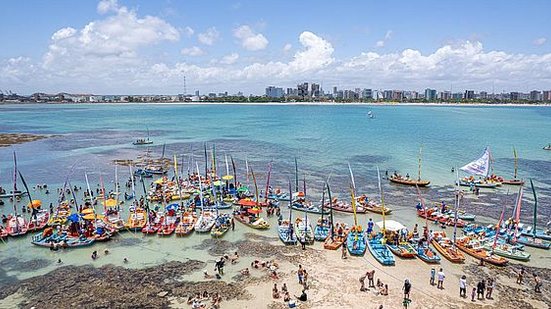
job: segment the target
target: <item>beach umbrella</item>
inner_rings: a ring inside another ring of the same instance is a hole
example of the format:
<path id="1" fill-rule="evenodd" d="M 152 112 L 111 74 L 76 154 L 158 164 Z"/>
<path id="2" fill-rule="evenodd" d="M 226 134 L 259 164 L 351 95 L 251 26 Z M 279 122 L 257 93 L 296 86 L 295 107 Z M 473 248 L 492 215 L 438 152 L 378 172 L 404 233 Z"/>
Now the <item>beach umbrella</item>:
<path id="1" fill-rule="evenodd" d="M 92 208 L 87 208 L 83 210 L 82 211 L 81 213 L 85 215 L 87 214 L 91 214 L 95 212 L 94 211 Z"/>
<path id="2" fill-rule="evenodd" d="M 249 191 L 249 188 L 245 186 L 243 186 L 239 188 L 238 187 L 237 192 L 245 192 Z"/>
<path id="3" fill-rule="evenodd" d="M 179 206 L 179 204 L 175 203 L 171 203 L 173 204 L 168 204 L 170 205 L 166 206 L 166 210 L 177 210 Z"/>
<path id="4" fill-rule="evenodd" d="M 405 228 L 405 226 L 398 222 L 393 220 L 386 220 L 383 224 L 383 221 L 380 221 L 376 223 L 379 228 L 383 229 L 383 225 L 387 225 L 385 227 L 386 230 L 393 231 L 399 231 Z"/>
<path id="5" fill-rule="evenodd" d="M 221 181 L 218 180 L 218 181 L 213 182 L 213 185 L 216 186 L 222 186 L 223 185 Z"/>
<path id="6" fill-rule="evenodd" d="M 234 177 L 231 175 L 225 175 L 221 177 L 223 178 L 222 179 L 226 181 L 232 180 Z"/>
<path id="7" fill-rule="evenodd" d="M 109 198 L 111 199 L 107 199 L 104 203 L 105 206 L 108 207 L 117 207 L 117 201 L 115 199 Z"/>
<path id="8" fill-rule="evenodd" d="M 97 214 L 90 213 L 85 215 L 82 217 L 84 220 L 89 220 L 100 219 L 100 220 L 104 218 L 104 215 L 98 214 Z"/>
<path id="9" fill-rule="evenodd" d="M 257 214 L 261 213 L 261 209 L 260 208 L 256 208 L 256 207 L 254 208 L 250 208 L 246 211 L 249 213 L 253 214 Z"/>
<path id="10" fill-rule="evenodd" d="M 40 200 L 31 200 L 33 201 L 28 203 L 28 207 L 33 208 L 31 209 L 36 209 L 41 207 L 42 203 Z"/>
<path id="11" fill-rule="evenodd" d="M 163 179 L 161 178 L 158 179 L 153 182 L 156 184 L 162 184 L 163 183 Z"/>
<path id="12" fill-rule="evenodd" d="M 256 202 L 254 200 L 248 199 L 242 199 L 238 201 L 238 204 L 241 206 L 248 206 L 253 207 L 251 206 L 256 206 Z"/>
<path id="13" fill-rule="evenodd" d="M 78 214 L 72 214 L 66 218 L 68 219 L 68 220 L 72 222 L 78 222 L 79 220 L 80 219 Z"/>

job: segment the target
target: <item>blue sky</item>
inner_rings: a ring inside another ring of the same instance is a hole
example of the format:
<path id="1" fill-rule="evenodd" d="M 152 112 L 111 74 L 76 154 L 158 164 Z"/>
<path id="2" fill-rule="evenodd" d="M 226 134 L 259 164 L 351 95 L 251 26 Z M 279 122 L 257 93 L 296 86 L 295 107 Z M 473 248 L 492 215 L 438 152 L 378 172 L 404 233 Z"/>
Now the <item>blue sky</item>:
<path id="1" fill-rule="evenodd" d="M 188 83 L 188 90 L 262 93 L 267 84 L 288 87 L 302 81 L 321 82 L 327 89 L 334 85 L 341 87 L 367 87 L 377 89 L 423 89 L 427 87 L 483 90 L 493 87 L 511 90 L 551 89 L 551 28 L 547 22 L 551 1 L 165 1 L 14 1 L 2 1 L 4 14 L 0 22 L 0 34 L 4 43 L 0 51 L 0 89 L 26 93 L 37 91 L 53 92 L 134 93 L 182 93 L 183 75 Z"/>

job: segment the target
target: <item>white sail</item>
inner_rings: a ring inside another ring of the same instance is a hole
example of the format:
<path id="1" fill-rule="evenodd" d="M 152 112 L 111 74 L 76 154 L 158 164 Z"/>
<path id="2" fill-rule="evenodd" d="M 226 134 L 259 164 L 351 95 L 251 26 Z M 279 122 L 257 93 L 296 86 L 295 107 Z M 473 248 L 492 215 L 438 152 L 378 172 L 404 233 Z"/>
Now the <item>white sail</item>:
<path id="1" fill-rule="evenodd" d="M 490 171 L 490 164 L 491 156 L 489 147 L 488 146 L 485 150 L 484 154 L 478 159 L 469 163 L 461 168 L 461 170 L 470 174 L 479 175 L 486 177 L 489 175 Z"/>

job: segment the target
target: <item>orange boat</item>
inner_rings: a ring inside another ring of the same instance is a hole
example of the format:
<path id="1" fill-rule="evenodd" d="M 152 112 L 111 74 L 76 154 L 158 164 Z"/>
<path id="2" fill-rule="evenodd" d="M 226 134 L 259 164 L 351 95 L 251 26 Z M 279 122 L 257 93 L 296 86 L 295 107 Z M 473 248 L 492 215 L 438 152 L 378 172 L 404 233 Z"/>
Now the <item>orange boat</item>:
<path id="1" fill-rule="evenodd" d="M 390 182 L 406 185 L 424 187 L 428 186 L 431 182 L 427 180 L 417 179 L 417 180 L 409 178 L 405 178 L 399 175 L 393 175 L 389 177 Z"/>
<path id="2" fill-rule="evenodd" d="M 333 250 L 337 250 L 346 240 L 349 230 L 345 223 L 337 223 L 335 227 L 336 231 L 336 235 L 327 237 L 327 238 L 324 243 L 324 249 Z"/>
<path id="3" fill-rule="evenodd" d="M 446 235 L 445 231 L 438 232 L 436 231 L 432 233 L 431 242 L 437 251 L 441 254 L 452 263 L 463 263 L 465 259 L 464 254 L 455 247 L 454 247 L 452 242 Z"/>
<path id="4" fill-rule="evenodd" d="M 366 194 L 362 195 L 357 198 L 357 202 L 359 203 L 359 207 L 361 207 L 364 211 L 369 211 L 374 213 L 381 214 L 383 213 L 383 207 L 379 204 L 370 199 L 369 199 Z M 384 213 L 386 214 L 390 214 L 393 210 L 385 206 L 384 209 Z"/>
<path id="5" fill-rule="evenodd" d="M 481 245 L 477 240 L 472 238 L 468 236 L 464 236 L 456 240 L 456 246 L 461 250 L 475 258 L 497 266 L 503 266 L 507 264 L 508 260 L 504 258 L 497 255 L 492 254 Z"/>

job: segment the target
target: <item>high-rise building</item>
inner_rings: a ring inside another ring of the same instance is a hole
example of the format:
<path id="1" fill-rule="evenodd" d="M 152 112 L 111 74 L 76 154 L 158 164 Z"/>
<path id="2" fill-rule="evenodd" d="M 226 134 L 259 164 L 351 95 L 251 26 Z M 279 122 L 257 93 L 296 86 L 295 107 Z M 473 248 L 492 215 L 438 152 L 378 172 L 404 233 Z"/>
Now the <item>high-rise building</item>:
<path id="1" fill-rule="evenodd" d="M 297 95 L 303 97 L 307 97 L 309 94 L 308 88 L 309 84 L 307 82 L 302 84 L 297 85 L 298 92 Z"/>
<path id="2" fill-rule="evenodd" d="M 362 98 L 365 99 L 373 99 L 373 96 L 372 89 L 363 89 L 362 94 Z"/>
<path id="3" fill-rule="evenodd" d="M 266 96 L 270 98 L 281 98 L 285 95 L 284 94 L 283 88 L 271 86 L 270 86 L 266 88 Z"/>
<path id="4" fill-rule="evenodd" d="M 466 90 L 464 95 L 464 99 L 471 100 L 475 98 L 475 95 L 473 90 Z"/>
<path id="5" fill-rule="evenodd" d="M 518 101 L 519 100 L 521 96 L 519 92 L 510 92 L 510 100 L 514 101 Z"/>
<path id="6" fill-rule="evenodd" d="M 196 90 L 195 92 L 195 96 L 199 97 L 200 95 L 200 94 L 199 90 Z"/>
<path id="7" fill-rule="evenodd" d="M 452 94 L 451 91 L 443 91 L 441 92 L 440 92 L 439 96 L 440 100 L 446 101 L 451 99 L 452 98 Z"/>
<path id="8" fill-rule="evenodd" d="M 551 101 L 551 90 L 547 91 L 543 91 L 543 93 L 542 100 L 545 101 Z"/>
<path id="9" fill-rule="evenodd" d="M 338 89 L 335 85 L 333 88 L 333 95 L 335 96 L 337 93 Z"/>
<path id="10" fill-rule="evenodd" d="M 529 100 L 532 101 L 540 101 L 541 99 L 541 92 L 537 90 L 534 90 L 530 92 Z"/>
<path id="11" fill-rule="evenodd" d="M 313 97 L 319 97 L 320 95 L 320 85 L 315 83 L 312 83 L 311 86 L 310 96 Z"/>
<path id="12" fill-rule="evenodd" d="M 391 100 L 392 98 L 392 90 L 384 90 L 383 93 L 383 99 L 386 100 Z"/>
<path id="13" fill-rule="evenodd" d="M 431 89 L 427 88 L 426 90 L 425 88 L 425 94 L 424 99 L 427 101 L 433 101 L 437 99 L 437 91 L 435 89 Z"/>
<path id="14" fill-rule="evenodd" d="M 481 91 L 479 94 L 479 98 L 482 99 L 488 99 L 489 97 L 488 98 L 488 93 L 485 91 Z"/>

